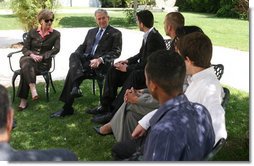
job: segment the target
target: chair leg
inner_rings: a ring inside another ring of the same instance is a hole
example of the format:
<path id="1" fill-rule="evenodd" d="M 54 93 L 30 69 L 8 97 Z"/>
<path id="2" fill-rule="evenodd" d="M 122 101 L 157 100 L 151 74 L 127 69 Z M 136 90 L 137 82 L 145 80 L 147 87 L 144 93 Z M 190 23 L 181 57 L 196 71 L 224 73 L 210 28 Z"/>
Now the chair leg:
<path id="1" fill-rule="evenodd" d="M 102 95 L 103 87 L 104 79 L 97 79 L 97 82 L 99 87 L 100 99 L 100 104 L 102 99 Z"/>
<path id="2" fill-rule="evenodd" d="M 94 82 L 92 84 L 93 88 L 92 86 L 93 91 L 93 95 L 95 95 L 96 87 L 95 83 L 95 79 L 93 77 L 92 81 Z"/>
<path id="3" fill-rule="evenodd" d="M 49 77 L 50 83 L 54 92 L 55 94 L 56 92 L 56 91 L 52 80 L 51 73 L 49 73 Z"/>
<path id="4" fill-rule="evenodd" d="M 13 76 L 12 79 L 13 95 L 13 101 L 12 99 L 13 103 L 15 99 L 15 81 L 17 77 L 19 74 L 19 73 L 15 71 Z"/>
<path id="5" fill-rule="evenodd" d="M 42 76 L 44 77 L 46 84 L 45 94 L 46 96 L 48 102 L 49 100 L 49 95 L 48 91 L 49 87 L 49 74 L 48 73 Z"/>

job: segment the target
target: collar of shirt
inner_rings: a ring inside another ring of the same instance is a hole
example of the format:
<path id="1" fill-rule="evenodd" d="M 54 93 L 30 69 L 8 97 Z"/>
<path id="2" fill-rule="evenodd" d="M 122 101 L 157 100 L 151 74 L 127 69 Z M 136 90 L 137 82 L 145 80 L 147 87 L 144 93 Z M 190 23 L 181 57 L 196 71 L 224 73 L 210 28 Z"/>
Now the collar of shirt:
<path id="1" fill-rule="evenodd" d="M 155 27 L 153 27 L 148 30 L 148 31 L 144 33 L 143 38 L 143 39 L 145 43 L 149 34 L 154 28 Z"/>
<path id="2" fill-rule="evenodd" d="M 199 72 L 193 75 L 188 77 L 187 80 L 188 84 L 189 84 L 194 81 L 202 79 L 207 78 L 207 75 L 211 75 L 211 74 L 215 76 L 216 78 L 216 76 L 214 72 L 214 67 L 212 66 Z"/>
<path id="3" fill-rule="evenodd" d="M 40 26 L 39 28 L 38 26 L 37 31 L 43 39 L 44 37 L 45 39 L 45 35 L 46 36 L 53 32 L 53 29 L 52 28 L 48 29 L 48 30 L 44 36 L 43 34 Z"/>
<path id="4" fill-rule="evenodd" d="M 184 103 L 189 102 L 189 101 L 185 95 L 186 94 L 182 94 L 178 96 L 177 96 L 172 99 L 168 100 L 167 102 L 160 106 L 160 107 L 153 116 L 150 120 L 150 125 L 152 126 L 156 124 L 166 112 L 172 110 L 173 108 L 178 106 Z"/>
<path id="5" fill-rule="evenodd" d="M 97 33 L 102 29 L 103 30 L 101 36 L 103 36 L 103 35 L 106 30 L 108 26 L 104 28 L 100 28 L 100 26 Z"/>

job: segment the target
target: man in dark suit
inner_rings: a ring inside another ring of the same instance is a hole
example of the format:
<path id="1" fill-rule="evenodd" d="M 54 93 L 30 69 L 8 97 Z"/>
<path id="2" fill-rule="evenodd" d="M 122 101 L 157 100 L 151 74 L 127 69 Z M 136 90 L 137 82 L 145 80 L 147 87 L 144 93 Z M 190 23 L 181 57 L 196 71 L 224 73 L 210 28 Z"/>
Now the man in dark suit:
<path id="1" fill-rule="evenodd" d="M 19 151 L 12 148 L 9 143 L 10 139 L 13 121 L 14 111 L 11 106 L 11 102 L 10 102 L 7 89 L 4 86 L 0 85 L 0 161 L 76 161 L 78 160 L 75 154 L 67 150 L 63 149 L 59 149 L 39 150 L 33 150 Z"/>
<path id="2" fill-rule="evenodd" d="M 116 111 L 121 105 L 123 102 L 124 94 L 126 90 L 132 87 L 136 89 L 146 88 L 145 82 L 144 69 L 147 59 L 151 53 L 157 50 L 162 49 L 167 49 L 163 38 L 159 32 L 153 27 L 154 22 L 154 18 L 152 13 L 148 10 L 143 10 L 136 13 L 136 18 L 139 29 L 144 32 L 144 36 L 142 45 L 138 54 L 127 59 L 114 64 L 114 66 L 111 66 L 107 74 L 101 103 L 100 107 L 86 111 L 88 113 L 97 115 L 92 119 L 93 122 L 105 124 L 111 119 Z M 122 87 L 122 89 L 117 96 L 117 91 L 118 87 Z"/>
<path id="3" fill-rule="evenodd" d="M 122 35 L 120 31 L 116 29 L 109 25 L 109 17 L 107 11 L 103 9 L 99 9 L 95 11 L 95 19 L 98 27 L 89 30 L 83 43 L 79 46 L 75 52 L 71 54 L 69 61 L 69 70 L 67 75 L 65 81 L 64 87 L 60 96 L 60 100 L 65 103 L 62 109 L 52 114 L 51 117 L 63 117 L 67 115 L 72 115 L 74 111 L 72 106 L 76 97 L 81 97 L 82 93 L 79 86 L 84 79 L 88 79 L 95 75 L 104 75 L 107 71 L 113 60 L 119 57 L 121 53 L 122 47 Z"/>

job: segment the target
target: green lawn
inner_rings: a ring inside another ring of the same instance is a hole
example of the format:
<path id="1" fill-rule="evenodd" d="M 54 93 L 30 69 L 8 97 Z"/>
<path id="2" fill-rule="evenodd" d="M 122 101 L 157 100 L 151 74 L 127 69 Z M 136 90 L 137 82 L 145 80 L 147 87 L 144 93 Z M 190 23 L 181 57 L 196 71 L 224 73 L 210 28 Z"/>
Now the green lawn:
<path id="1" fill-rule="evenodd" d="M 183 13 L 186 21 L 186 25 L 195 25 L 200 26 L 203 30 L 211 39 L 214 45 L 237 49 L 244 51 L 249 51 L 249 21 L 236 19 L 222 18 L 218 18 L 211 14 L 191 13 L 187 13 Z M 93 13 L 65 14 L 60 13 L 56 15 L 56 20 L 54 26 L 58 28 L 86 27 L 90 27 L 95 26 L 94 18 L 93 17 Z M 118 27 L 133 29 L 137 29 L 136 24 L 131 24 L 127 23 L 124 13 L 120 10 L 108 9 L 111 17 L 111 25 Z M 21 25 L 19 24 L 18 20 L 15 16 L 11 15 L 0 15 L 0 30 L 17 29 L 21 29 Z M 155 22 L 155 27 L 159 30 L 161 34 L 165 36 L 165 33 L 163 27 L 163 21 L 166 14 L 165 12 L 154 12 Z"/>
<path id="2" fill-rule="evenodd" d="M 15 149 L 36 149 L 61 148 L 66 148 L 71 150 L 77 154 L 80 161 L 106 161 L 111 160 L 111 148 L 115 141 L 113 135 L 105 136 L 101 136 L 95 133 L 92 128 L 95 125 L 90 120 L 92 116 L 84 113 L 84 110 L 88 108 L 92 108 L 98 105 L 98 90 L 96 95 L 93 95 L 91 87 L 92 81 L 87 80 L 82 83 L 81 88 L 85 95 L 75 101 L 74 106 L 76 111 L 74 115 L 68 117 L 55 119 L 49 118 L 50 114 L 62 107 L 62 103 L 57 100 L 63 87 L 63 81 L 54 81 L 57 92 L 55 95 L 52 91 L 50 94 L 50 101 L 47 103 L 44 95 L 44 83 L 38 83 L 38 92 L 40 96 L 40 101 L 32 102 L 29 97 L 29 108 L 22 112 L 15 111 L 15 118 L 17 121 L 17 127 L 13 130 L 11 143 Z M 239 91 L 233 88 L 227 87 L 230 89 L 231 95 L 226 111 L 226 125 L 228 133 L 227 143 L 214 159 L 217 161 L 249 161 L 249 142 L 248 138 L 249 124 L 249 94 L 244 92 Z M 16 109 L 19 102 L 17 97 L 13 105 Z M 12 93 L 12 88 L 8 88 L 11 95 Z"/>

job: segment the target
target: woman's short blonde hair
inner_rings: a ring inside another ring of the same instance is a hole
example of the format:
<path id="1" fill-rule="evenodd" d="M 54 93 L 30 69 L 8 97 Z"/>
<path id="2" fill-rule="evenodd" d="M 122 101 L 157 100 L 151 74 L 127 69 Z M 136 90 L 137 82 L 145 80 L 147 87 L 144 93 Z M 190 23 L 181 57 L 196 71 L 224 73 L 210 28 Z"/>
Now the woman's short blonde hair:
<path id="1" fill-rule="evenodd" d="M 44 9 L 39 12 L 37 18 L 38 16 L 38 21 L 41 22 L 41 20 L 54 19 L 54 14 L 51 10 L 45 9 Z"/>

